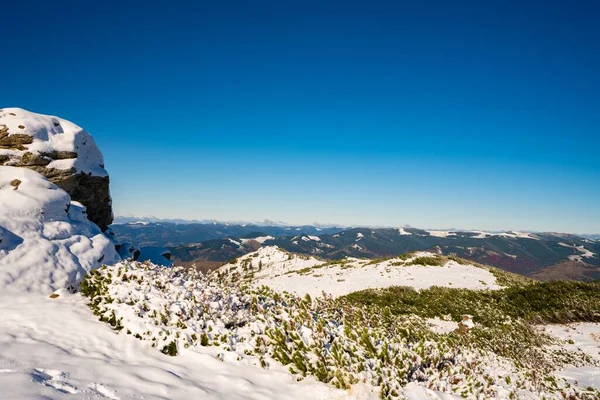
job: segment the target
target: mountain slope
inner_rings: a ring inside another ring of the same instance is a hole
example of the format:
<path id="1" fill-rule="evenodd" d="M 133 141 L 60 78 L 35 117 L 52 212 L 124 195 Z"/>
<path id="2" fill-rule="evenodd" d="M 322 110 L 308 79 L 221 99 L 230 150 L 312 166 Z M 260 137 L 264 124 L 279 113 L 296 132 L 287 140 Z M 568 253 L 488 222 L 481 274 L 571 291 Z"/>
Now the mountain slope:
<path id="1" fill-rule="evenodd" d="M 126 262 L 92 273 L 82 285 L 82 293 L 90 299 L 90 307 L 99 318 L 113 327 L 119 336 L 132 336 L 170 356 L 183 358 L 210 351 L 223 362 L 280 371 L 283 366 L 301 382 L 317 379 L 334 387 L 345 389 L 344 396 L 355 399 L 388 398 L 501 398 L 595 399 L 599 394 L 592 379 L 600 361 L 579 349 L 564 350 L 564 342 L 542 335 L 532 323 L 579 321 L 583 318 L 599 319 L 592 313 L 600 304 L 599 290 L 596 283 L 538 283 L 491 268 L 471 265 L 459 259 L 448 259 L 431 254 L 412 254 L 390 262 L 349 260 L 341 263 L 325 263 L 309 256 L 292 254 L 266 246 L 207 276 L 180 267 L 166 268 L 148 264 Z M 355 280 L 363 289 L 374 283 L 377 287 L 332 298 L 339 286 L 328 284 L 321 286 L 326 296 L 311 296 L 306 289 L 319 280 L 321 272 L 345 279 L 360 270 L 379 268 L 384 277 L 378 283 L 371 272 L 370 281 Z M 296 292 L 304 297 L 286 291 L 294 286 L 280 287 L 274 290 L 263 285 L 270 279 L 293 274 L 291 282 L 306 274 L 306 279 Z M 412 275 L 399 282 L 393 274 L 385 275 L 387 268 L 409 271 Z M 452 274 L 417 275 L 433 269 L 450 269 Z M 593 387 L 583 387 L 571 380 L 575 372 Z M 587 332 L 598 332 L 597 325 L 589 324 Z M 399 283 L 412 284 L 416 289 L 394 285 Z"/>
<path id="2" fill-rule="evenodd" d="M 285 291 L 302 296 L 306 294 L 317 296 L 324 292 L 330 295 L 338 296 L 366 289 L 393 286 L 403 286 L 424 289 L 434 286 L 450 286 L 454 288 L 466 288 L 476 290 L 488 289 L 493 290 L 502 287 L 496 283 L 496 277 L 487 269 L 467 264 L 461 260 L 453 260 L 426 252 L 419 252 L 383 261 L 349 258 L 332 262 L 321 261 L 316 258 L 289 253 L 275 246 L 268 246 L 249 254 L 219 268 L 215 273 L 228 279 L 232 282 L 248 282 L 258 287 L 265 285 L 277 291 Z"/>

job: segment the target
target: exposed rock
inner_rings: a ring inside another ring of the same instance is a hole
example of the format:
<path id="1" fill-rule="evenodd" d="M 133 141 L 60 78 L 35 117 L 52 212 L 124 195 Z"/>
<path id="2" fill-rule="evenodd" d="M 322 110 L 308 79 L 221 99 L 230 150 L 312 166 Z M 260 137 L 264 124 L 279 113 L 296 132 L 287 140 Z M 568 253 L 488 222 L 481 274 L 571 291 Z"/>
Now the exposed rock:
<path id="1" fill-rule="evenodd" d="M 21 184 L 21 180 L 17 179 L 15 179 L 10 182 L 10 184 L 13 188 L 14 186 L 14 190 L 18 190 L 19 185 Z"/>
<path id="2" fill-rule="evenodd" d="M 50 158 L 42 155 L 29 152 L 25 152 L 22 156 L 20 162 L 20 166 L 47 166 L 53 160 Z"/>
<path id="3" fill-rule="evenodd" d="M 69 194 L 73 200 L 82 203 L 87 209 L 88 218 L 104 231 L 113 219 L 109 186 L 109 178 L 104 166 L 103 158 L 91 135 L 78 126 L 61 118 L 32 113 L 18 108 L 8 108 L 0 110 L 0 165 L 25 167 L 40 173 Z"/>

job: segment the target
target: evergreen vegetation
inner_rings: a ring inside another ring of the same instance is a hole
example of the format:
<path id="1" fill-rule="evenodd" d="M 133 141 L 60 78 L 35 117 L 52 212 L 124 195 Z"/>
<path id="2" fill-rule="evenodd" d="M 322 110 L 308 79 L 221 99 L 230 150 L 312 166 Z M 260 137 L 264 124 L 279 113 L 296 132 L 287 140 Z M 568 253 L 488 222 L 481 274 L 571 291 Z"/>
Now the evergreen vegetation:
<path id="1" fill-rule="evenodd" d="M 571 385 L 553 374 L 556 368 L 566 362 L 576 365 L 595 365 L 585 354 L 554 351 L 548 346 L 553 340 L 539 333 L 532 324 L 543 322 L 600 321 L 600 284 L 570 282 L 534 283 L 518 280 L 507 273 L 506 280 L 515 284 L 501 291 L 479 291 L 435 287 L 420 291 L 404 287 L 360 291 L 335 300 L 326 296 L 314 298 L 274 292 L 268 288 L 255 289 L 236 283 L 222 283 L 216 273 L 212 279 L 194 271 L 135 263 L 122 263 L 90 273 L 81 284 L 81 293 L 90 299 L 90 307 L 99 318 L 123 333 L 148 341 L 167 355 L 176 356 L 180 350 L 193 346 L 217 346 L 223 351 L 216 356 L 223 361 L 228 351 L 266 369 L 275 359 L 300 378 L 311 376 L 340 388 L 349 388 L 360 380 L 377 388 L 382 398 L 402 398 L 403 387 L 412 382 L 439 391 L 453 393 L 469 398 L 519 398 L 521 389 L 549 397 L 597 398 L 600 393 Z M 430 329 L 426 318 L 447 317 L 458 322 L 463 314 L 472 314 L 476 326 L 469 334 L 453 333 L 440 335 Z"/>

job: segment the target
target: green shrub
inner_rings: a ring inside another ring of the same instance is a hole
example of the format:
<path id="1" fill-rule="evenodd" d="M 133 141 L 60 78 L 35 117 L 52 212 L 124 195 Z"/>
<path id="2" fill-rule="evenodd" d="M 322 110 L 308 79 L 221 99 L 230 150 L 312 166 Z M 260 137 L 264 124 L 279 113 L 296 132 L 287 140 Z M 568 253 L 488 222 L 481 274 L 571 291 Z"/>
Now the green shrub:
<path id="1" fill-rule="evenodd" d="M 203 332 L 201 335 L 201 340 L 200 342 L 201 346 L 209 346 L 209 339 L 206 333 Z"/>
<path id="2" fill-rule="evenodd" d="M 441 266 L 445 265 L 446 261 L 446 259 L 442 257 L 432 256 L 425 256 L 421 257 L 418 257 L 406 264 L 408 266 L 412 265 L 435 266 Z"/>
<path id="3" fill-rule="evenodd" d="M 178 352 L 177 345 L 175 342 L 176 341 L 171 341 L 168 345 L 164 346 L 162 350 L 160 351 L 164 354 L 171 356 L 177 356 Z"/>

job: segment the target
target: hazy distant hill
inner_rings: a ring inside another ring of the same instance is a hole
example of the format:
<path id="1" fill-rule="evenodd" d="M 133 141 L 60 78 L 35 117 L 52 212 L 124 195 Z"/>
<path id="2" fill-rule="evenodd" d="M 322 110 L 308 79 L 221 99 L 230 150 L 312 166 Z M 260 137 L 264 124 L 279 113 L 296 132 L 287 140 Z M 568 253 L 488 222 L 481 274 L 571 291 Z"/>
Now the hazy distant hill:
<path id="1" fill-rule="evenodd" d="M 144 221 L 136 221 L 123 224 L 115 224 L 110 227 L 120 240 L 135 243 L 141 247 L 150 246 L 179 246 L 228 237 L 243 237 L 257 233 L 273 236 L 304 234 L 312 235 L 331 234 L 339 232 L 344 228 L 323 228 L 312 226 L 261 226 L 253 224 L 203 223 L 148 222 Z"/>

